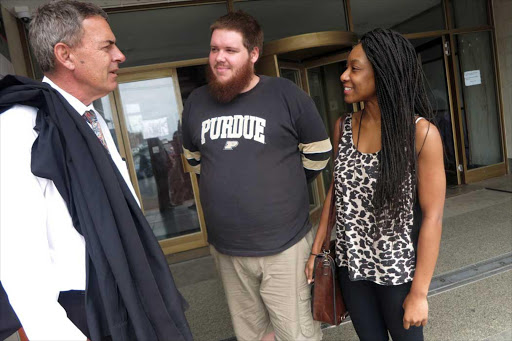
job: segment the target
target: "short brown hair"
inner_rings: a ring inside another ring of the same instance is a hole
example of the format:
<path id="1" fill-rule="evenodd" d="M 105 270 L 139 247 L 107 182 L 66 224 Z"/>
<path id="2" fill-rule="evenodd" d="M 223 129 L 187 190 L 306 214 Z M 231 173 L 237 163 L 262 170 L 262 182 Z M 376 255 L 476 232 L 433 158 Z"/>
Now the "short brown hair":
<path id="1" fill-rule="evenodd" d="M 261 55 L 263 48 L 263 41 L 264 37 L 263 32 L 259 24 L 255 18 L 244 11 L 239 10 L 237 11 L 231 12 L 217 19 L 210 27 L 211 33 L 212 33 L 217 29 L 224 29 L 239 32 L 243 38 L 243 44 L 250 53 L 257 46 Z"/>

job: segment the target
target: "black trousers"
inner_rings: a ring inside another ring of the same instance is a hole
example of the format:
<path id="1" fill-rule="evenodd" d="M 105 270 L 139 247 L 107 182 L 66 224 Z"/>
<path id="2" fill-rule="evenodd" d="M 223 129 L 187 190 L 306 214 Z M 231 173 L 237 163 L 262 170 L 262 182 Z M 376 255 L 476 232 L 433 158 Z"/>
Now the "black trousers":
<path id="1" fill-rule="evenodd" d="M 394 341 L 423 341 L 423 327 L 417 327 L 411 326 L 407 331 L 403 326 L 403 318 L 404 312 L 402 305 L 410 289 L 412 283 L 408 283 L 394 286 L 387 286 L 381 285 L 368 281 L 352 281 L 349 279 L 347 267 L 338 267 L 338 276 L 345 303 L 358 336 L 363 341 L 372 341 L 389 340 L 388 331 Z"/>

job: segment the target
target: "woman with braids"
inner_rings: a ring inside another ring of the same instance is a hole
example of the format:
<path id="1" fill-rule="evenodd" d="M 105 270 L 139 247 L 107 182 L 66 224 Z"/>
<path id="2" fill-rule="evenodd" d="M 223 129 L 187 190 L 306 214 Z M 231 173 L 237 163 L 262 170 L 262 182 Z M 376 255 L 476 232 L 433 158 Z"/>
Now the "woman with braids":
<path id="1" fill-rule="evenodd" d="M 424 76 L 413 46 L 402 35 L 390 30 L 376 29 L 365 34 L 351 52 L 347 61 L 347 68 L 340 78 L 344 88 L 345 101 L 349 103 L 364 102 L 364 110 L 339 118 L 334 135 L 334 145 L 339 143 L 335 161 L 334 178 L 328 193 L 311 255 L 306 267 L 306 274 L 311 282 L 315 255 L 321 252 L 330 209 L 331 196 L 335 194 L 336 224 L 336 261 L 339 268 L 339 280 L 346 305 L 360 340 L 388 340 L 388 331 L 393 340 L 423 340 L 423 326 L 427 323 L 428 311 L 427 293 L 438 255 L 445 193 L 445 179 L 442 142 L 437 128 L 430 122 L 433 114 L 424 88 Z"/>

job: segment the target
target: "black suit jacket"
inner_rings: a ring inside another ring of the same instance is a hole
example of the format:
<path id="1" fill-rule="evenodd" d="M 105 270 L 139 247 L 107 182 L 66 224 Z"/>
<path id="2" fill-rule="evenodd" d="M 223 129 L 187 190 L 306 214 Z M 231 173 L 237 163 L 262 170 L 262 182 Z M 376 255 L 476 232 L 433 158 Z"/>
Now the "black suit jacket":
<path id="1" fill-rule="evenodd" d="M 52 180 L 65 201 L 76 229 L 83 235 L 86 242 L 87 262 L 86 309 L 88 325 L 92 340 L 101 340 L 104 336 L 111 335 L 113 340 L 193 340 L 184 313 L 185 301 L 177 290 L 163 253 L 150 227 L 128 187 L 108 153 L 85 121 L 58 92 L 46 84 L 22 77 L 6 76 L 0 82 L 0 113 L 19 103 L 38 108 L 35 130 L 38 136 L 32 147 L 31 167 L 34 175 Z"/>

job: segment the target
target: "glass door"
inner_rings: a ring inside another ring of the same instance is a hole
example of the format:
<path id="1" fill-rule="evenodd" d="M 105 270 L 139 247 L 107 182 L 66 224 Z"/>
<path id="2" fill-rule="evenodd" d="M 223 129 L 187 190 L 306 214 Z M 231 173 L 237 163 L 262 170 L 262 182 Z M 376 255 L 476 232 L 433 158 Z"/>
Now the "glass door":
<path id="1" fill-rule="evenodd" d="M 311 61 L 306 65 L 307 75 L 307 82 L 310 95 L 315 103 L 333 144 L 333 145 L 339 141 L 333 141 L 333 133 L 336 121 L 341 116 L 347 113 L 354 111 L 354 105 L 345 104 L 342 84 L 340 80 L 340 76 L 344 71 L 346 67 L 346 59 L 349 53 L 343 53 L 334 58 L 324 59 L 319 59 L 315 61 Z M 323 189 L 327 194 L 332 178 L 333 160 L 331 158 L 328 165 L 322 172 Z"/>
<path id="2" fill-rule="evenodd" d="M 304 68 L 299 64 L 285 63 L 281 62 L 279 70 L 280 77 L 285 78 L 291 81 L 301 88 L 304 89 L 301 72 Z M 319 188 L 318 179 L 308 184 L 308 188 L 310 209 L 310 212 L 312 215 L 315 210 L 319 209 L 321 210 L 322 201 L 319 194 L 318 189 Z"/>
<path id="3" fill-rule="evenodd" d="M 506 174 L 506 165 L 504 157 L 503 125 L 497 88 L 496 67 L 494 60 L 494 48 L 493 31 L 484 31 L 465 33 L 451 35 L 452 62 L 455 76 L 458 117 L 458 127 L 461 138 L 461 151 L 463 163 L 460 167 L 463 171 L 465 184 L 482 180 L 487 178 Z"/>
<path id="4" fill-rule="evenodd" d="M 197 180 L 194 174 L 186 173 L 181 155 L 181 140 L 180 127 L 182 104 L 175 69 L 166 69 L 158 71 L 141 72 L 119 75 L 119 85 L 114 94 L 124 146 L 124 150 L 133 182 L 137 192 L 145 215 L 154 233 L 166 254 L 182 251 L 206 245 L 206 234 L 198 194 Z"/>
<path id="5" fill-rule="evenodd" d="M 448 57 L 444 46 L 448 43 L 445 36 L 429 37 L 410 40 L 414 46 L 423 69 L 425 76 L 427 93 L 434 111 L 434 122 L 440 133 L 442 139 L 444 150 L 444 162 L 447 185 L 457 185 L 461 183 L 461 174 L 457 167 L 459 163 L 459 156 L 456 152 L 456 131 L 453 122 L 454 112 L 452 104 L 451 85 L 450 86 L 448 67 L 449 69 Z"/>

